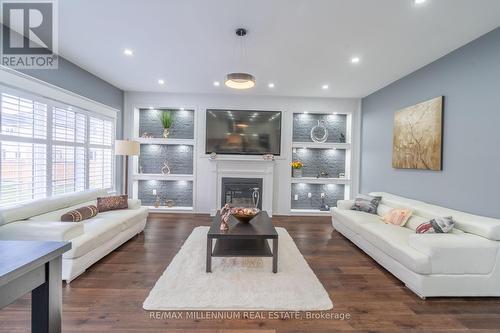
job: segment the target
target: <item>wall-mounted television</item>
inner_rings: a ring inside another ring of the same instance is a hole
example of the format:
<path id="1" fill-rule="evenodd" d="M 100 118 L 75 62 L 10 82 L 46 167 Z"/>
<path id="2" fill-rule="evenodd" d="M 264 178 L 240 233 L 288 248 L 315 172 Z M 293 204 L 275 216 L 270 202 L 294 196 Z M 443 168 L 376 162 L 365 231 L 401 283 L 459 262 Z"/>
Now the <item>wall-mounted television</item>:
<path id="1" fill-rule="evenodd" d="M 281 111 L 275 111 L 228 110 L 212 109 L 208 109 L 206 116 L 206 154 L 214 153 L 221 154 L 258 155 L 269 154 L 280 155 L 281 143 Z"/>

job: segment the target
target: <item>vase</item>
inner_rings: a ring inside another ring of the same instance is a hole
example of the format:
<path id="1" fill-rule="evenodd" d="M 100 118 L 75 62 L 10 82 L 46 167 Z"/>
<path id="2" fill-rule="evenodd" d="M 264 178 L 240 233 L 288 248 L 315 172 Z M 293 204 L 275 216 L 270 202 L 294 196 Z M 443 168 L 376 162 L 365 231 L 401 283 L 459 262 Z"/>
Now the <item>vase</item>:
<path id="1" fill-rule="evenodd" d="M 302 177 L 302 169 L 298 169 L 292 168 L 292 174 L 293 178 L 298 178 Z"/>
<path id="2" fill-rule="evenodd" d="M 169 128 L 164 128 L 163 133 L 163 138 L 168 138 L 169 134 Z"/>

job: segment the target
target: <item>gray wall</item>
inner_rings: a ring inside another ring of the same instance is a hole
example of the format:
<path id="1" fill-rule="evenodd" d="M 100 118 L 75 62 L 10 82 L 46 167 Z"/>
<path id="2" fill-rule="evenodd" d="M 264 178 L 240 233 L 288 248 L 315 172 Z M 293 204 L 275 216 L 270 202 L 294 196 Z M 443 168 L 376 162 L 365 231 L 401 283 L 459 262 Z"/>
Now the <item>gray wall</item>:
<path id="1" fill-rule="evenodd" d="M 493 31 L 398 81 L 376 92 L 362 100 L 361 188 L 361 192 L 385 191 L 473 213 L 500 218 L 500 83 L 500 27 Z M 392 134 L 394 111 L 441 95 L 445 96 L 444 113 L 443 172 L 393 169 L 391 165 L 392 153 Z"/>
<path id="2" fill-rule="evenodd" d="M 83 96 L 106 105 L 110 106 L 119 110 L 123 110 L 123 91 L 98 77 L 88 72 L 74 64 L 60 57 L 58 64 L 58 69 L 48 69 L 42 70 L 38 69 L 22 70 L 18 71 L 28 75 Z"/>

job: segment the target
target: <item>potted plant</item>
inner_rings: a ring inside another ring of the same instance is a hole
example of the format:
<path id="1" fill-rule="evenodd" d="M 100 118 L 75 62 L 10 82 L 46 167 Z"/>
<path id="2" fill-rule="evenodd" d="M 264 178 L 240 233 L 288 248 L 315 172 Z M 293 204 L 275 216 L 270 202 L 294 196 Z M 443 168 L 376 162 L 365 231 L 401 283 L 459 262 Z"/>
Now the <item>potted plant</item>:
<path id="1" fill-rule="evenodd" d="M 304 166 L 303 163 L 297 160 L 290 162 L 290 166 L 292 167 L 292 177 L 297 178 L 302 177 L 302 167 Z"/>
<path id="2" fill-rule="evenodd" d="M 164 111 L 160 113 L 159 118 L 159 119 L 162 124 L 164 130 L 163 131 L 163 138 L 167 138 L 169 135 L 169 130 L 172 124 L 173 120 L 173 119 L 172 115 L 170 111 Z"/>

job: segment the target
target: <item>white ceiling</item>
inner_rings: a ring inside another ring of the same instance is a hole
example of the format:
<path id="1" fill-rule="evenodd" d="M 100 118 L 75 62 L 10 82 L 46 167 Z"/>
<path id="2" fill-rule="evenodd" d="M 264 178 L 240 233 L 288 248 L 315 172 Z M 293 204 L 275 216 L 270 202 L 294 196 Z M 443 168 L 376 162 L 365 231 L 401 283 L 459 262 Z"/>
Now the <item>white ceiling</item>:
<path id="1" fill-rule="evenodd" d="M 425 5 L 415 6 L 411 0 L 144 0 L 60 0 L 60 54 L 78 65 L 120 88 L 129 91 L 154 91 L 200 93 L 236 93 L 223 85 L 224 75 L 231 71 L 246 71 L 256 75 L 257 87 L 242 93 L 265 95 L 339 97 L 363 97 L 450 52 L 500 25 L 500 0 L 429 0 Z M 246 40 L 246 56 L 239 65 L 235 53 L 238 45 L 234 30 L 241 25 L 249 30 Z M 123 56 L 123 48 L 133 48 L 134 57 Z M 355 55 L 362 59 L 358 65 L 350 64 L 350 58 Z M 166 83 L 162 87 L 156 82 L 161 77 Z M 214 80 L 222 82 L 220 87 L 213 87 Z M 277 86 L 272 90 L 267 87 L 270 81 Z M 323 84 L 330 85 L 327 91 L 320 89 Z"/>

